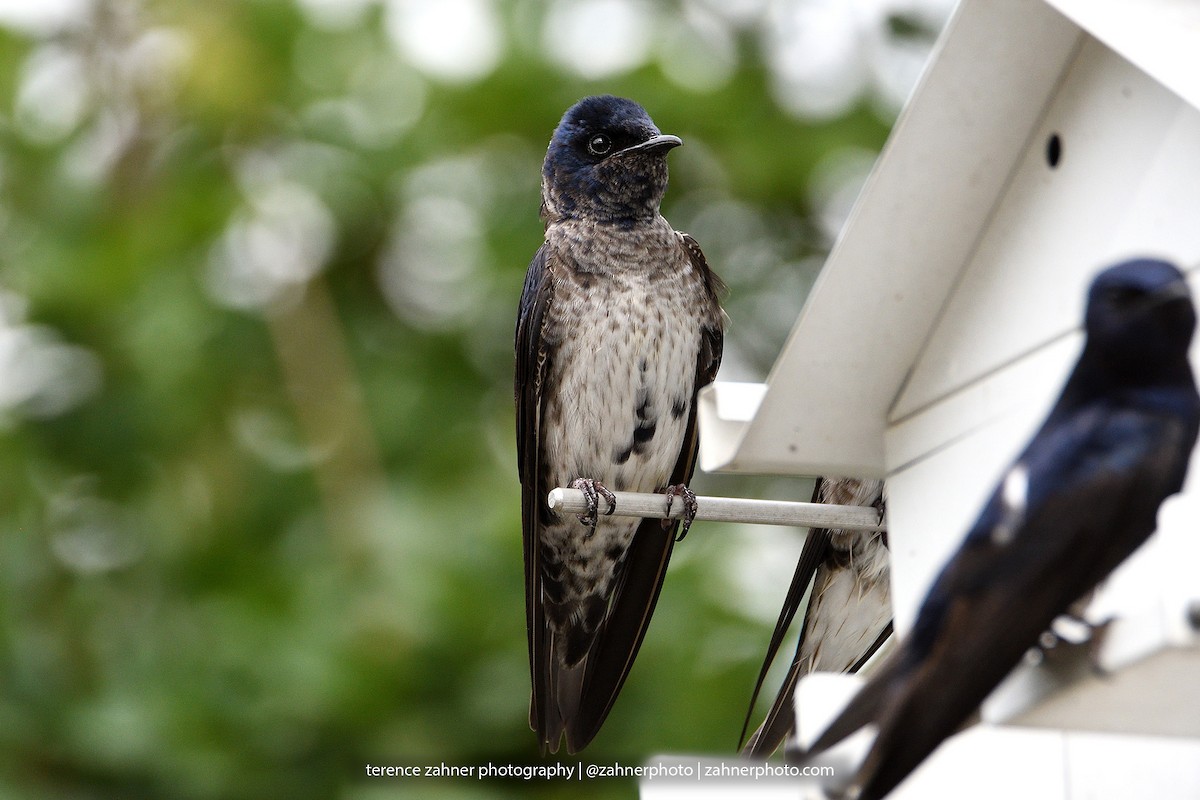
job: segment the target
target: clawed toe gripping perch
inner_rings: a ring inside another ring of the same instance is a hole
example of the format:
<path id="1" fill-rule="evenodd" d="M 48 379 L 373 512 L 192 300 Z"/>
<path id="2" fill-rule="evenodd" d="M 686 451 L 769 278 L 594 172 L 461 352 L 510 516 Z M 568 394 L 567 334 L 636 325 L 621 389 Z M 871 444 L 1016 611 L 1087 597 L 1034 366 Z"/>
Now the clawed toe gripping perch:
<path id="1" fill-rule="evenodd" d="M 664 530 L 669 530 L 672 524 L 670 520 L 673 502 L 676 497 L 681 497 L 683 506 L 682 517 L 682 525 L 679 533 L 676 538 L 676 542 L 682 541 L 687 534 L 693 521 L 695 520 L 698 508 L 697 495 L 682 483 L 668 486 L 664 491 L 666 498 L 665 511 L 668 517 L 663 519 L 662 525 Z"/>
<path id="2" fill-rule="evenodd" d="M 598 514 L 599 498 L 603 497 L 608 505 L 608 509 L 604 512 L 606 516 L 612 515 L 616 509 L 616 495 L 596 479 L 580 478 L 572 481 L 570 487 L 583 493 L 585 504 L 584 513 L 579 518 L 580 523 L 589 527 L 593 534 L 598 523 Z"/>

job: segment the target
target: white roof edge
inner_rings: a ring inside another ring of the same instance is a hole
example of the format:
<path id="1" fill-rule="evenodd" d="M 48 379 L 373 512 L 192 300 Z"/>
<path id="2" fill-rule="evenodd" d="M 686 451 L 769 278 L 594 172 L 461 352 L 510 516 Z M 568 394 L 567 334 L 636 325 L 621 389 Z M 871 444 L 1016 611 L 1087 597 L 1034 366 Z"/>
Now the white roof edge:
<path id="1" fill-rule="evenodd" d="M 963 0 L 940 40 L 934 57 L 895 127 L 768 380 L 768 389 L 753 419 L 747 423 L 735 449 L 701 462 L 727 471 L 878 476 L 885 471 L 883 436 L 889 409 L 995 205 L 1080 38 L 1080 29 L 1041 0 Z"/>
<path id="2" fill-rule="evenodd" d="M 1139 68 L 1194 107 L 1200 108 L 1200 51 L 1195 44 L 1200 28 L 1200 4 L 1192 0 L 1043 0 L 1090 34 Z"/>
<path id="3" fill-rule="evenodd" d="M 700 468 L 706 472 L 737 469 L 735 459 L 749 422 L 755 415 L 767 388 L 765 384 L 717 381 L 701 390 L 699 397 L 699 419 L 701 448 L 700 455 Z"/>

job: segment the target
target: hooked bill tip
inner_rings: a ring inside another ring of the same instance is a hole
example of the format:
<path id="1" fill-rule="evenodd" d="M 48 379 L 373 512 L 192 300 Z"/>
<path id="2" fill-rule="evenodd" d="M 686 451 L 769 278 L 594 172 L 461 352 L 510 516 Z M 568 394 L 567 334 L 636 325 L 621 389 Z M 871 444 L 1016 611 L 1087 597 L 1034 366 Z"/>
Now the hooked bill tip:
<path id="1" fill-rule="evenodd" d="M 659 134 L 636 145 L 631 146 L 620 151 L 618 155 L 623 155 L 644 152 L 650 152 L 660 150 L 668 150 L 682 145 L 683 141 L 679 137 L 668 134 Z"/>

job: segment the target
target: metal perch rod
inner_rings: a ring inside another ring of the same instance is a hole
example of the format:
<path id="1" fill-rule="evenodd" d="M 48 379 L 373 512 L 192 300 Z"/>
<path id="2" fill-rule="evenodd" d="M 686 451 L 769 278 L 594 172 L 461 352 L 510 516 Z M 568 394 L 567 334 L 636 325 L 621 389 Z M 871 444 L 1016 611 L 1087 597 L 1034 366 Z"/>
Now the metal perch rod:
<path id="1" fill-rule="evenodd" d="M 778 501 L 708 496 L 697 496 L 696 520 L 721 521 L 819 528 L 880 531 L 885 529 L 875 508 L 803 502 Z M 614 515 L 648 518 L 682 517 L 683 505 L 681 498 L 675 498 L 668 516 L 664 494 L 614 492 L 617 499 Z M 585 495 L 580 489 L 556 488 L 549 493 L 547 500 L 549 507 L 557 513 L 585 513 L 587 509 Z M 609 506 L 604 498 L 599 498 L 599 512 L 602 516 Z"/>

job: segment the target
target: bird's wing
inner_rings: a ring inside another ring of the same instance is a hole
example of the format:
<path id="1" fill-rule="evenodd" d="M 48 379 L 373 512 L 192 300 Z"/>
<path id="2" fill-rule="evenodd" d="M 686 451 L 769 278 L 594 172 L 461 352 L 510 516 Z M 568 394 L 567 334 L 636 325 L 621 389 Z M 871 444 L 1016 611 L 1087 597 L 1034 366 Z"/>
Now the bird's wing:
<path id="1" fill-rule="evenodd" d="M 844 591 L 855 592 L 853 587 L 846 589 L 846 581 L 857 583 L 860 577 L 844 567 L 828 563 L 834 554 L 830 541 L 833 536 L 847 533 L 814 528 L 807 536 L 757 680 L 742 731 L 743 738 L 764 680 L 809 585 L 814 583 L 813 594 L 806 609 L 795 655 L 786 672 L 777 694 L 764 720 L 742 750 L 749 757 L 766 758 L 784 742 L 794 725 L 794 690 L 801 675 L 813 668 L 808 653 L 815 646 L 822 655 L 817 669 L 833 669 L 856 673 L 892 634 L 891 607 L 887 600 L 886 573 L 883 578 L 882 603 L 876 591 L 858 597 L 858 608 L 838 608 L 839 618 L 828 622 L 825 638 L 814 632 L 814 615 L 831 613 L 830 602 L 823 606 L 815 601 L 821 580 L 841 581 Z M 820 478 L 814 487 L 813 502 L 868 503 L 872 496 L 866 482 Z M 881 486 L 871 481 L 875 488 L 873 495 L 877 503 Z M 844 486 L 862 486 L 846 493 Z M 881 541 L 873 546 L 886 547 Z"/>
<path id="2" fill-rule="evenodd" d="M 710 300 L 718 305 L 720 300 L 728 292 L 728 288 L 718 275 L 711 269 L 697 241 L 690 234 L 676 231 L 677 236 L 685 249 L 693 267 L 698 270 L 702 277 Z M 711 371 L 708 382 L 714 378 L 721 359 L 721 352 L 718 346 L 715 356 L 715 361 L 710 363 Z"/>
<path id="3" fill-rule="evenodd" d="M 820 564 L 824 561 L 829 545 L 831 535 L 829 529 L 810 529 L 806 538 L 755 684 L 739 738 L 739 748 L 744 740 L 754 708 L 770 668 Z M 789 668 L 782 685 L 764 721 L 745 744 L 744 753 L 752 757 L 764 757 L 774 751 L 787 735 L 791 727 L 794 714 L 792 696 L 800 670 L 800 647 L 798 643 L 796 656 Z M 823 478 L 818 478 L 814 485 L 811 502 L 818 502 Z"/>
<path id="4" fill-rule="evenodd" d="M 528 270 L 520 302 L 515 338 L 515 396 L 517 411 L 518 472 L 522 488 L 522 522 L 528 645 L 532 685 L 530 724 L 543 743 L 547 740 L 549 689 L 547 642 L 547 629 L 540 586 L 540 552 L 538 530 L 545 514 L 549 513 L 546 504 L 547 489 L 542 478 L 540 436 L 540 422 L 542 406 L 542 381 L 553 352 L 541 335 L 545 314 L 553 294 L 553 276 L 547 264 L 547 248 L 544 244 L 534 256 Z"/>
<path id="5" fill-rule="evenodd" d="M 1052 538 L 1064 534 L 1065 539 L 1022 564 L 1023 556 L 999 557 L 983 544 L 963 552 L 962 559 L 952 563 L 947 583 L 980 584 L 982 575 L 993 574 L 975 590 L 934 598 L 941 604 L 939 636 L 890 691 L 878 718 L 880 733 L 859 775 L 864 797 L 883 797 L 963 723 L 1013 668 L 1038 637 L 1072 601 L 1094 586 L 1094 568 L 1068 542 L 1078 543 L 1080 538 L 1106 535 L 1114 524 L 1130 524 L 1121 506 L 1138 503 L 1135 481 L 1110 473 L 1055 494 L 1022 532 Z"/>
<path id="6" fill-rule="evenodd" d="M 815 743 L 810 753 L 826 749 L 873 719 L 881 730 L 856 780 L 864 798 L 883 797 L 961 724 L 1015 665 L 1059 613 L 1103 578 L 1152 532 L 1156 509 L 1167 494 L 1188 434 L 1183 424 L 1166 418 L 1124 413 L 1115 415 L 1087 413 L 1038 434 L 1013 470 L 1025 470 L 1026 504 L 1009 485 L 1008 472 L 961 547 L 940 574 L 926 598 L 910 636 L 847 709 Z"/>
<path id="7" fill-rule="evenodd" d="M 645 519 L 639 526 L 623 559 L 621 572 L 613 591 L 607 616 L 588 658 L 579 710 L 567 726 L 568 750 L 575 752 L 588 744 L 602 725 L 625 681 L 642 641 L 660 593 L 679 523 L 665 529 L 659 519 Z M 713 324 L 703 325 L 685 437 L 670 479 L 671 484 L 687 484 L 693 473 L 698 452 L 697 397 L 699 390 L 713 381 L 719 367 L 723 350 L 723 323 L 718 314 Z M 687 234 L 678 234 L 693 266 L 702 276 L 710 298 L 715 305 L 724 286 L 709 266 L 697 243 Z"/>

